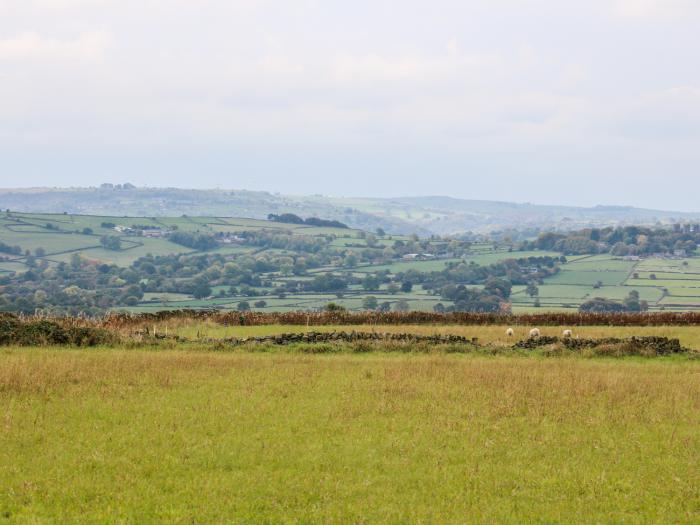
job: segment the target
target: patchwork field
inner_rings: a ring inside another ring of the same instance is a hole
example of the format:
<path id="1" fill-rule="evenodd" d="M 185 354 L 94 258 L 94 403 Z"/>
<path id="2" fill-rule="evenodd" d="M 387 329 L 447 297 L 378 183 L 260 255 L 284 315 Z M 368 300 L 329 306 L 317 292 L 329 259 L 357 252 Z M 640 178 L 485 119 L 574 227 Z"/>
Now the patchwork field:
<path id="1" fill-rule="evenodd" d="M 370 248 L 366 234 L 357 230 L 319 227 L 252 219 L 223 217 L 117 217 L 50 214 L 0 213 L 0 243 L 21 248 L 21 253 L 0 254 L 0 277 L 24 272 L 29 269 L 28 263 L 55 266 L 61 263 L 70 263 L 76 254 L 91 262 L 105 262 L 127 267 L 142 257 L 204 253 L 162 238 L 128 235 L 114 231 L 113 225 L 126 228 L 136 225 L 155 228 L 173 228 L 185 232 L 240 235 L 246 232 L 270 232 L 308 239 L 318 238 L 339 250 L 359 251 Z M 230 286 L 215 286 L 210 297 L 194 296 L 177 288 L 169 290 L 177 295 L 147 293 L 135 303 L 121 304 L 113 309 L 137 312 L 149 312 L 172 308 L 196 308 L 238 309 L 242 303 L 257 311 L 288 311 L 298 309 L 321 309 L 331 302 L 352 310 L 364 309 L 364 298 L 371 296 L 393 309 L 401 301 L 404 308 L 429 311 L 441 304 L 448 307 L 451 303 L 440 298 L 439 293 L 428 294 L 417 284 L 409 292 L 392 290 L 384 283 L 375 289 L 367 290 L 357 283 L 366 276 L 384 274 L 390 278 L 413 271 L 424 272 L 442 271 L 448 264 L 463 262 L 487 265 L 513 258 L 560 256 L 554 251 L 514 251 L 488 243 L 473 243 L 468 251 L 459 257 L 443 257 L 432 259 L 421 256 L 414 261 L 399 257 L 393 261 L 363 262 L 350 268 L 344 267 L 337 261 L 327 260 L 299 276 L 273 271 L 260 273 L 260 283 L 244 293 L 229 293 Z M 510 300 L 515 313 L 538 311 L 575 311 L 585 301 L 598 297 L 621 301 L 634 289 L 652 310 L 700 310 L 700 258 L 653 258 L 631 260 L 605 255 L 587 256 L 570 256 L 557 274 L 544 279 L 538 286 L 537 296 L 530 296 L 524 286 L 514 286 Z M 205 253 L 223 255 L 234 262 L 247 257 L 298 257 L 298 252 L 238 243 L 221 244 Z M 282 294 L 278 291 L 289 283 L 311 281 L 315 276 L 347 271 L 356 281 L 341 292 L 320 293 L 293 286 Z M 381 250 L 410 239 L 405 236 L 375 236 L 370 243 Z M 110 250 L 100 244 L 103 235 L 119 236 L 122 249 Z M 447 245 L 438 239 L 429 242 Z M 25 254 L 32 253 L 33 262 Z"/>
<path id="2" fill-rule="evenodd" d="M 154 523 L 158 522 L 235 523 L 305 522 L 502 523 L 591 521 L 600 523 L 643 522 L 691 523 L 700 520 L 700 386 L 697 362 L 515 358 L 435 355 L 322 355 L 226 353 L 199 351 L 91 350 L 3 348 L 0 363 L 0 408 L 3 424 L 0 453 L 0 514 L 11 522 Z"/>
<path id="3" fill-rule="evenodd" d="M 542 308 L 564 311 L 577 308 L 583 301 L 596 297 L 618 300 L 623 300 L 633 289 L 639 293 L 640 299 L 648 301 L 651 310 L 667 309 L 672 310 L 697 310 L 700 306 L 700 259 L 690 258 L 663 259 L 651 258 L 638 261 L 629 261 L 605 255 L 570 258 L 559 274 L 548 279 L 539 288 L 539 299 Z M 532 311 L 535 299 L 526 295 L 525 287 L 515 287 L 513 291 L 514 312 Z"/>

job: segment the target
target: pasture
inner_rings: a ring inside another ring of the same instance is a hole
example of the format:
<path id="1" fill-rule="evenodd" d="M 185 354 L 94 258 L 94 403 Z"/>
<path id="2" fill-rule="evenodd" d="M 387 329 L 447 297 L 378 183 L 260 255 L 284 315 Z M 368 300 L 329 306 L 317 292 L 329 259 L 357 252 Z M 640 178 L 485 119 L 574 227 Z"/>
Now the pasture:
<path id="1" fill-rule="evenodd" d="M 504 325 L 412 324 L 359 324 L 350 326 L 330 324 L 305 326 L 299 325 L 266 324 L 260 325 L 228 326 L 209 320 L 195 320 L 176 317 L 166 321 L 143 322 L 142 326 L 161 334 L 177 335 L 192 340 L 254 337 L 287 333 L 336 332 L 352 330 L 359 332 L 407 333 L 425 336 L 451 334 L 470 338 L 478 338 L 480 344 L 498 347 L 505 347 L 519 340 L 526 339 L 531 329 L 536 326 L 526 324 Z M 654 336 L 659 337 L 678 338 L 683 346 L 700 351 L 700 326 L 551 326 L 537 326 L 543 336 L 561 336 L 563 329 L 572 329 L 574 337 L 596 339 L 613 337 Z M 514 332 L 513 336 L 506 335 L 507 328 L 512 328 Z"/>
<path id="2" fill-rule="evenodd" d="M 0 514 L 10 522 L 120 522 L 273 523 L 282 522 L 501 523 L 590 521 L 599 523 L 642 522 L 690 523 L 700 520 L 700 386 L 697 361 L 584 360 L 460 355 L 322 355 L 226 353 L 197 350 L 95 349 L 91 350 L 3 348 L 0 363 L 0 408 L 3 428 L 0 440 Z"/>
<path id="3" fill-rule="evenodd" d="M 323 228 L 253 219 L 225 217 L 120 217 L 0 212 L 0 242 L 21 248 L 21 253 L 0 254 L 0 277 L 24 272 L 29 269 L 26 251 L 32 254 L 34 264 L 53 266 L 71 261 L 76 253 L 93 263 L 112 263 L 124 268 L 146 255 L 195 254 L 203 253 L 162 238 L 128 235 L 115 231 L 111 225 L 130 227 L 136 225 L 199 233 L 240 235 L 263 231 L 307 238 L 321 238 L 332 247 L 341 250 L 362 250 L 369 247 L 365 233 L 349 229 Z M 485 266 L 509 259 L 560 255 L 554 252 L 536 251 L 516 251 L 486 243 L 474 243 L 463 256 L 420 260 L 397 259 L 393 261 L 364 262 L 351 268 L 345 268 L 332 261 L 309 269 L 305 275 L 284 275 L 278 272 L 261 273 L 264 282 L 245 294 L 228 293 L 229 287 L 216 286 L 211 297 L 195 299 L 193 295 L 180 293 L 175 300 L 158 301 L 158 294 L 149 294 L 134 305 L 114 307 L 135 312 L 149 312 L 172 308 L 200 308 L 237 309 L 240 302 L 247 302 L 257 311 L 289 311 L 297 309 L 320 309 L 331 302 L 352 310 L 362 310 L 364 299 L 370 295 L 393 308 L 403 299 L 410 309 L 430 311 L 439 304 L 451 306 L 437 294 L 429 296 L 418 284 L 409 292 L 393 292 L 384 283 L 377 290 L 365 290 L 358 284 L 351 285 L 340 294 L 298 290 L 293 286 L 282 295 L 273 290 L 295 282 L 307 281 L 320 274 L 347 271 L 360 280 L 369 274 L 385 273 L 392 277 L 411 271 L 430 272 L 443 270 L 449 263 L 466 262 Z M 700 310 L 700 258 L 682 258 L 672 257 L 632 260 L 606 255 L 570 256 L 557 274 L 546 278 L 538 286 L 538 296 L 527 295 L 525 286 L 514 285 L 510 299 L 514 313 L 541 311 L 576 311 L 583 302 L 597 297 L 621 301 L 634 289 L 653 311 Z M 295 252 L 237 243 L 221 244 L 207 252 L 222 255 L 232 262 L 244 257 L 297 256 Z M 390 247 L 396 241 L 407 242 L 406 236 L 387 236 L 372 239 L 375 247 Z M 110 250 L 101 246 L 100 239 L 104 235 L 119 236 L 122 249 Z M 433 240 L 436 245 L 445 245 L 445 241 Z"/>

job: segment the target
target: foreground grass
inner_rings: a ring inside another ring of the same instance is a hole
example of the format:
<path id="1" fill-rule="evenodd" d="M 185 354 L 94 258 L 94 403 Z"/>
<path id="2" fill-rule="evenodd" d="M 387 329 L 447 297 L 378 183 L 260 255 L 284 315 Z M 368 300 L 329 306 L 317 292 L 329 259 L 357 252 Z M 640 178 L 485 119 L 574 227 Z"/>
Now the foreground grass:
<path id="1" fill-rule="evenodd" d="M 696 362 L 397 355 L 332 355 L 319 356 L 169 351 L 2 349 L 0 365 L 0 515 L 18 522 L 163 522 L 514 522 L 611 522 L 700 522 L 700 365 Z"/>

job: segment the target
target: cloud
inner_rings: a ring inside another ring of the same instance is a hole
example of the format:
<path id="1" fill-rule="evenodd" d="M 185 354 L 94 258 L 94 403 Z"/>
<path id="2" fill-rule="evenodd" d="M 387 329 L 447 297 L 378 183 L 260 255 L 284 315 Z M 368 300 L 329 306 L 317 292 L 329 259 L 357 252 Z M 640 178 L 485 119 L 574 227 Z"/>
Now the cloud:
<path id="1" fill-rule="evenodd" d="M 679 86 L 646 95 L 630 102 L 622 107 L 618 114 L 614 115 L 613 127 L 629 138 L 637 138 L 659 142 L 667 146 L 669 142 L 677 142 L 681 140 L 696 140 L 700 135 L 700 88 L 693 86 Z"/>
<path id="2" fill-rule="evenodd" d="M 94 60 L 100 58 L 111 41 L 110 34 L 103 32 L 85 32 L 73 40 L 62 40 L 47 38 L 32 32 L 28 32 L 6 39 L 0 40 L 0 61 L 23 61 L 27 60 L 50 61 L 81 60 Z"/>
<path id="3" fill-rule="evenodd" d="M 331 185 L 318 190 L 335 192 L 333 177 L 327 177 L 349 158 L 364 158 L 368 179 L 387 185 L 402 183 L 400 166 L 425 166 L 438 179 L 441 166 L 460 176 L 468 166 L 517 183 L 517 173 L 551 173 L 563 178 L 574 169 L 581 175 L 590 168 L 595 178 L 630 177 L 671 164 L 682 173 L 693 173 L 700 160 L 698 139 L 700 70 L 693 68 L 700 43 L 698 28 L 699 0 L 592 0 L 578 3 L 543 0 L 438 0 L 428 8 L 423 0 L 359 0 L 355 2 L 256 0 L 0 0 L 0 148 L 44 153 L 54 147 L 81 160 L 85 151 L 103 151 L 108 156 L 136 150 L 164 152 L 152 170 L 169 173 L 168 158 L 211 147 L 238 153 L 220 164 L 232 172 L 255 163 L 255 151 L 283 166 L 284 151 L 304 152 L 304 176 Z M 273 169 L 261 170 L 272 186 L 284 182 Z M 102 168 L 75 160 L 74 170 L 91 173 Z"/>
<path id="4" fill-rule="evenodd" d="M 115 0 L 26 0 L 30 5 L 36 8 L 42 9 L 57 10 L 72 9 L 97 6 L 105 5 L 113 2 Z"/>
<path id="5" fill-rule="evenodd" d="M 700 14 L 700 3 L 696 0 L 617 0 L 612 3 L 613 12 L 619 16 L 633 18 L 677 18 L 692 15 L 696 15 Z"/>

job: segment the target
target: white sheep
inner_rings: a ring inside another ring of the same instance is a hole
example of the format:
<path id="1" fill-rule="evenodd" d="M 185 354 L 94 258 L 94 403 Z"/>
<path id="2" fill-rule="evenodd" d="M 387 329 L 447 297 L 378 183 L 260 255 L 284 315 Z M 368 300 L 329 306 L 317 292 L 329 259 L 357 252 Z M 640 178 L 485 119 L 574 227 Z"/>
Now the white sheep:
<path id="1" fill-rule="evenodd" d="M 506 331 L 506 335 L 509 337 L 513 337 L 514 335 L 514 330 L 512 328 L 508 328 Z"/>
<path id="2" fill-rule="evenodd" d="M 571 338 L 573 334 L 572 335 L 572 330 L 571 330 L 568 329 L 563 331 L 563 337 L 566 338 Z"/>
<path id="3" fill-rule="evenodd" d="M 537 328 L 533 328 L 529 333 L 529 337 L 532 339 L 537 338 L 539 338 L 541 334 L 539 329 Z"/>

